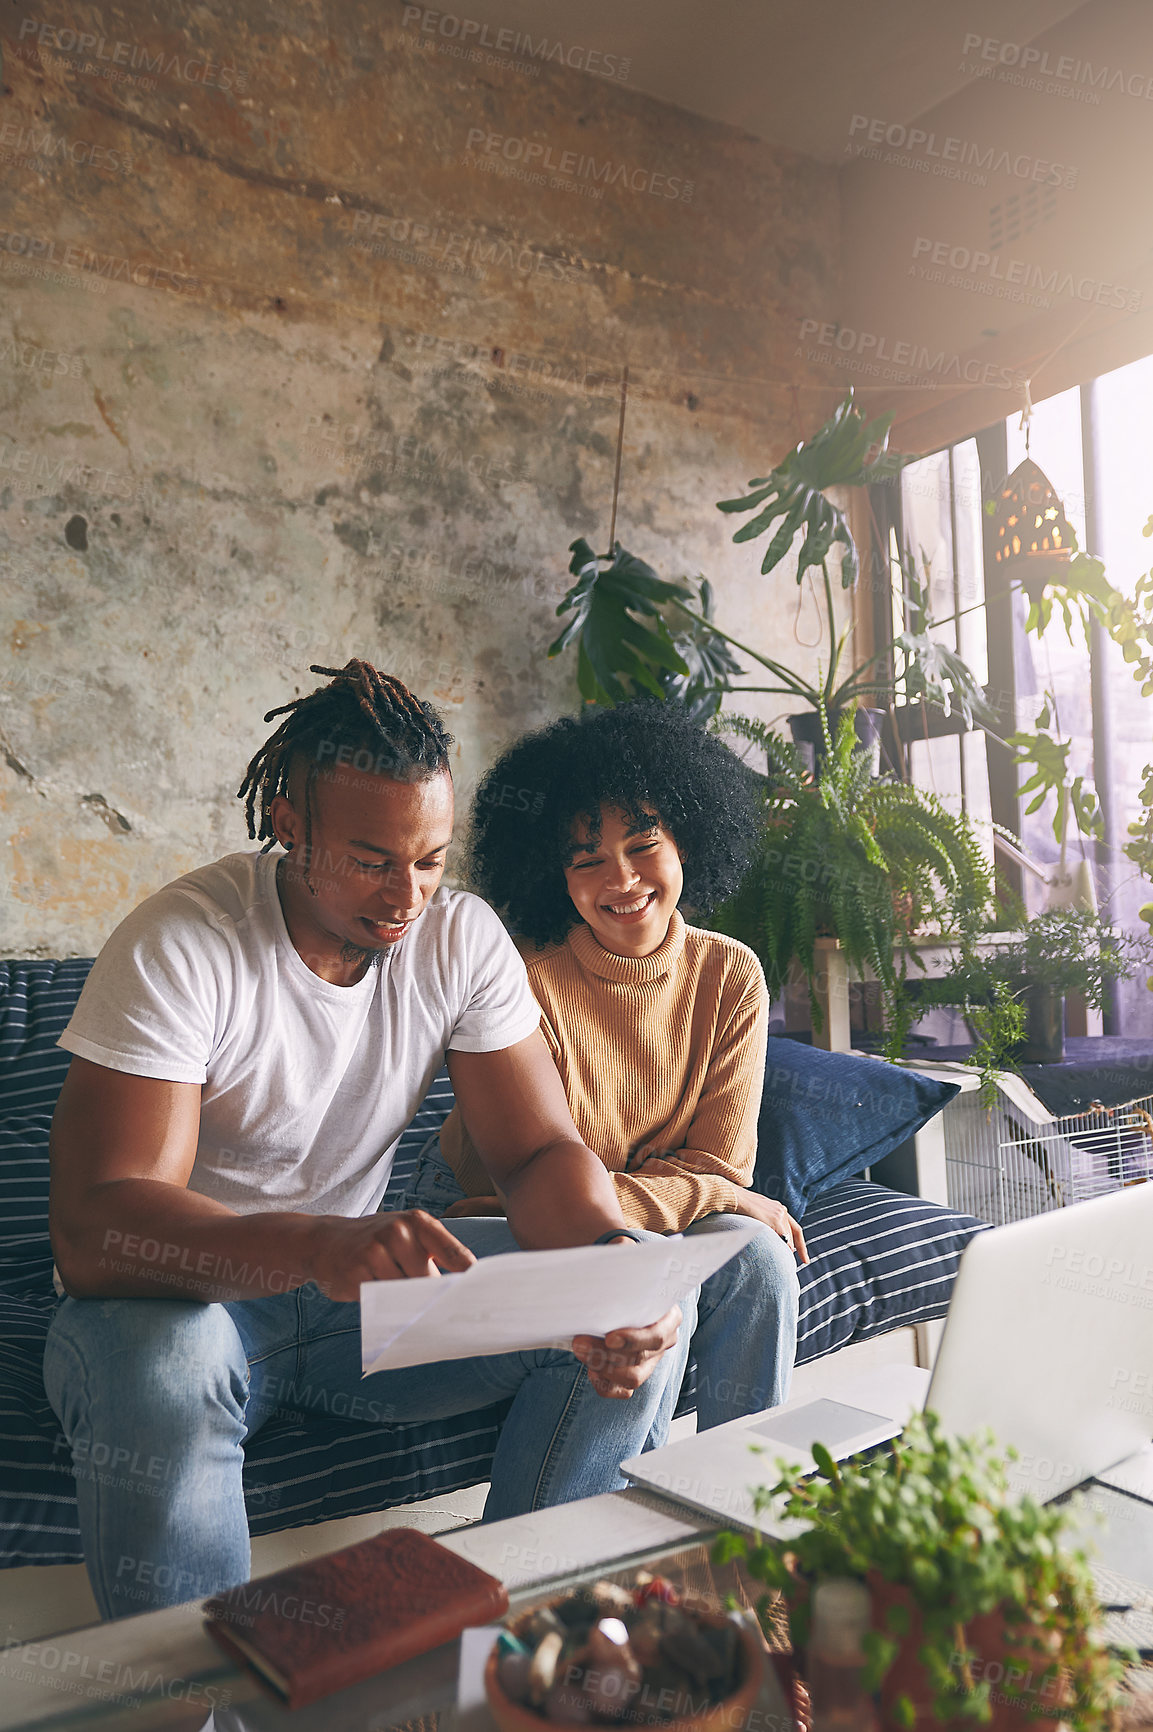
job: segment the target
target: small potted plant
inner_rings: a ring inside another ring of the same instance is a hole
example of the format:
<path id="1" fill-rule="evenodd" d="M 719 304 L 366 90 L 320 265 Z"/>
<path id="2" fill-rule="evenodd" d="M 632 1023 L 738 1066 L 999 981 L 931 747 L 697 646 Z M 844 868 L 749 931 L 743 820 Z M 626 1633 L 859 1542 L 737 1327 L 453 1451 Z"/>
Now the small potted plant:
<path id="1" fill-rule="evenodd" d="M 1123 1665 L 1094 1639 L 1098 1601 L 1084 1556 L 1057 1545 L 1065 1510 L 1009 1498 L 1004 1464 L 991 1439 L 951 1439 L 932 1414 L 924 1414 L 882 1451 L 838 1466 L 819 1443 L 813 1450 L 819 1471 L 808 1479 L 778 1460 L 781 1480 L 757 1494 L 757 1507 L 804 1525 L 787 1542 L 727 1533 L 717 1543 L 718 1562 L 741 1556 L 750 1575 L 785 1597 L 795 1655 L 805 1654 L 810 1589 L 824 1579 L 857 1578 L 871 1589 L 873 1629 L 866 1637 L 867 1683 L 876 1693 L 885 1727 L 917 1728 L 989 1725 L 1000 1731 L 1060 1722 L 1081 1732 L 1108 1726 L 1116 1704 Z M 759 1607 L 765 1622 L 776 1595 L 768 1593 Z"/>
<path id="2" fill-rule="evenodd" d="M 1059 1063 L 1064 1059 L 1064 1007 L 1066 994 L 1077 992 L 1094 1008 L 1101 1008 L 1108 983 L 1131 976 L 1150 958 L 1148 939 L 1123 932 L 1093 910 L 1072 905 L 1048 910 L 1023 923 L 1016 938 L 980 956 L 967 947 L 957 968 L 949 977 L 924 984 L 919 990 L 919 1006 L 960 1005 L 978 1021 L 983 1016 L 1011 1031 L 998 1043 L 997 1058 L 1000 1062 Z M 1010 1013 L 1017 1006 L 1016 1020 Z"/>
<path id="3" fill-rule="evenodd" d="M 1093 911 L 1072 906 L 1043 912 L 1025 924 L 1018 939 L 989 959 L 995 976 L 1022 990 L 1026 1014 L 1025 1043 L 1020 1055 L 1024 1062 L 1059 1063 L 1064 1059 L 1064 1011 L 1066 994 L 1078 992 L 1092 1008 L 1102 1008 L 1107 983 L 1133 975 L 1141 941 L 1120 931 Z"/>

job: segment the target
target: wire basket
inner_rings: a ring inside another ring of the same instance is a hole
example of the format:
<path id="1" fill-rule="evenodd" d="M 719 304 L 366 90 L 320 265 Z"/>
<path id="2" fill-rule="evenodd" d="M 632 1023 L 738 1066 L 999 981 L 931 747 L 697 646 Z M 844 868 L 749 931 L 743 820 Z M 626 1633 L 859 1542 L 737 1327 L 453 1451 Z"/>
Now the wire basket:
<path id="1" fill-rule="evenodd" d="M 949 1103 L 942 1116 L 949 1206 L 999 1225 L 1090 1199 L 1153 1178 L 1153 1095 L 1113 1107 L 1093 1106 L 1084 1113 L 1054 1117 L 1019 1077 L 1005 1075 L 999 1080 L 997 1104 L 990 1110 L 981 1105 L 976 1091 L 962 1093 Z"/>

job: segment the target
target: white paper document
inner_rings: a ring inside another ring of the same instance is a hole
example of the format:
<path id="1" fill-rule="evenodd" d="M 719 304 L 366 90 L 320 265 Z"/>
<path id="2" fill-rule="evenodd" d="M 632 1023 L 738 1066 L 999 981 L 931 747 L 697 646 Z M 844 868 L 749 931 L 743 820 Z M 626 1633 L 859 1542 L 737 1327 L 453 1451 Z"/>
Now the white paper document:
<path id="1" fill-rule="evenodd" d="M 745 1246 L 760 1227 L 750 1226 L 629 1244 L 512 1252 L 480 1259 L 465 1272 L 361 1284 L 362 1373 L 455 1359 L 568 1345 L 576 1334 L 602 1337 L 614 1329 L 650 1325 Z"/>
<path id="2" fill-rule="evenodd" d="M 484 1675 L 489 1655 L 501 1632 L 501 1625 L 495 1624 L 462 1630 L 460 1641 L 456 1722 L 458 1732 L 496 1732 L 496 1722 L 488 1705 L 484 1682 Z"/>

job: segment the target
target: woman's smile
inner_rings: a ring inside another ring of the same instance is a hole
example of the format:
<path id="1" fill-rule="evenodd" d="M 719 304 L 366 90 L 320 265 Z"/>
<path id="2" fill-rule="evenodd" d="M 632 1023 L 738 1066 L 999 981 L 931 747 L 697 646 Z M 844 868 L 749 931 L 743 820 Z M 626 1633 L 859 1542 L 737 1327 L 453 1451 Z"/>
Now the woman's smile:
<path id="1" fill-rule="evenodd" d="M 617 919 L 634 920 L 645 915 L 654 904 L 658 897 L 658 891 L 652 890 L 629 901 L 617 903 L 602 903 L 602 910 Z"/>
<path id="2" fill-rule="evenodd" d="M 601 809 L 595 835 L 587 820 L 579 820 L 573 827 L 574 857 L 565 870 L 566 885 L 575 908 L 603 947 L 619 955 L 639 957 L 653 953 L 663 943 L 683 889 L 682 859 L 674 839 L 653 815 L 651 823 L 640 822 L 614 807 Z"/>

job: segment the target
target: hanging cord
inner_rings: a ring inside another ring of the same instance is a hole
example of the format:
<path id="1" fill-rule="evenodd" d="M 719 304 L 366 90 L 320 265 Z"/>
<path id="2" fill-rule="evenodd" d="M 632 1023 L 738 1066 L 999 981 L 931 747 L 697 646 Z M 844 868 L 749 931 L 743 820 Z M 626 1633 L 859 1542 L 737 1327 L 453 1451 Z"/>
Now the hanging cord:
<path id="1" fill-rule="evenodd" d="M 810 648 L 819 646 L 824 640 L 819 627 L 819 619 L 820 605 L 816 590 L 811 567 L 805 572 L 810 594 L 818 620 L 818 636 L 810 642 L 801 638 L 799 629 L 805 597 L 804 584 L 798 584 L 798 599 L 792 629 L 795 642 L 801 647 Z M 835 632 L 836 623 L 834 619 L 830 623 L 830 628 Z"/>
<path id="2" fill-rule="evenodd" d="M 1031 379 L 1026 379 L 1022 382 L 1023 398 L 1023 403 L 1019 425 L 1019 431 L 1024 431 L 1026 458 L 1030 456 L 1031 423 L 1033 415 L 1033 406 L 1030 393 Z"/>
<path id="3" fill-rule="evenodd" d="M 1048 353 L 1032 370 L 1028 378 L 1022 380 L 1023 400 L 1019 430 L 1024 431 L 1025 437 L 1026 456 L 1030 456 L 1030 426 L 1034 410 L 1031 395 L 1031 383 L 1079 333 L 1092 315 L 1093 310 L 1091 306 L 1082 318 L 1073 327 Z"/>
<path id="4" fill-rule="evenodd" d="M 611 561 L 614 555 L 616 524 L 621 472 L 629 374 L 629 369 L 627 363 L 622 371 L 620 410 L 610 526 L 609 547 L 607 557 Z"/>
<path id="5" fill-rule="evenodd" d="M 1077 335 L 1092 316 L 1093 310 L 1091 305 L 1085 314 L 1070 331 L 1065 335 L 1033 370 L 1031 378 L 1035 377 L 1047 367 L 1061 350 Z"/>
<path id="6" fill-rule="evenodd" d="M 798 443 L 802 442 L 805 436 L 800 408 L 798 385 L 794 382 L 790 386 L 792 400 L 794 421 L 797 432 Z"/>

